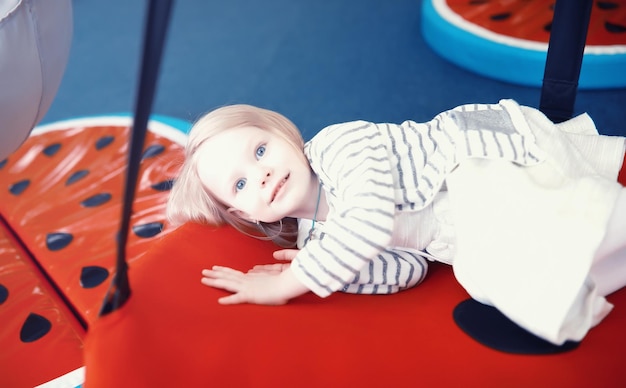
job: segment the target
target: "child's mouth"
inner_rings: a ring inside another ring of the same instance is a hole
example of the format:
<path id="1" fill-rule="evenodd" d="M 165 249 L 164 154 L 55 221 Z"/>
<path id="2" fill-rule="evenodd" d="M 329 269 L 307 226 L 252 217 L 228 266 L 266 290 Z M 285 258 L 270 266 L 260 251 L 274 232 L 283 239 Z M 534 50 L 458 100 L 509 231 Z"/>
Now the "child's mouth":
<path id="1" fill-rule="evenodd" d="M 289 178 L 290 174 L 288 174 L 284 179 L 279 182 L 273 192 L 272 197 L 270 202 L 273 202 L 281 189 Z"/>

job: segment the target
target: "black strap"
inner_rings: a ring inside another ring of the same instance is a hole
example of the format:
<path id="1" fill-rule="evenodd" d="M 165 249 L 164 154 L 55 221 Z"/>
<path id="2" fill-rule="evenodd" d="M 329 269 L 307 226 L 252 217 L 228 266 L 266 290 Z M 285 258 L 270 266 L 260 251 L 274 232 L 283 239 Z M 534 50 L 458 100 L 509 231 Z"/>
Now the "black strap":
<path id="1" fill-rule="evenodd" d="M 171 0 L 150 0 L 148 7 L 148 13 L 144 33 L 144 41 L 139 88 L 135 108 L 134 119 L 128 157 L 128 166 L 127 170 L 120 230 L 117 237 L 117 249 L 116 272 L 106 296 L 100 311 L 100 317 L 121 308 L 131 295 L 131 291 L 128 276 L 128 266 L 126 260 L 126 247 L 134 198 L 147 127 L 159 72 L 159 67 L 168 25 L 172 2 Z"/>
<path id="2" fill-rule="evenodd" d="M 549 118 L 556 123 L 564 121 L 573 116 L 575 102 L 591 11 L 593 0 L 556 0 L 549 42 L 539 109 Z"/>

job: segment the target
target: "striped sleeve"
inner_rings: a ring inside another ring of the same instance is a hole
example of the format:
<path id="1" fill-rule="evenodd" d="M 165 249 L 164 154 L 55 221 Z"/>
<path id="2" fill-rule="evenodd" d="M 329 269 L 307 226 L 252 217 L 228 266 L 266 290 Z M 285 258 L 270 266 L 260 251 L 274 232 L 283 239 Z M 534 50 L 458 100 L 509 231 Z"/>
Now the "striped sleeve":
<path id="1" fill-rule="evenodd" d="M 350 284 L 347 284 L 341 291 L 349 293 L 362 294 L 392 294 L 415 286 L 421 283 L 424 279 L 427 273 L 427 264 L 426 260 L 414 251 L 395 249 L 389 249 L 379 254 L 364 267 Z"/>
<path id="2" fill-rule="evenodd" d="M 329 193 L 333 206 L 332 214 L 325 222 L 319 237 L 309 242 L 299 253 L 293 261 L 291 268 L 297 278 L 317 295 L 324 297 L 342 288 L 354 280 L 364 267 L 385 250 L 391 240 L 394 218 L 394 188 L 387 151 L 378 128 L 373 124 L 361 121 L 330 126 L 319 133 L 307 146 L 306 152 L 312 167 Z"/>

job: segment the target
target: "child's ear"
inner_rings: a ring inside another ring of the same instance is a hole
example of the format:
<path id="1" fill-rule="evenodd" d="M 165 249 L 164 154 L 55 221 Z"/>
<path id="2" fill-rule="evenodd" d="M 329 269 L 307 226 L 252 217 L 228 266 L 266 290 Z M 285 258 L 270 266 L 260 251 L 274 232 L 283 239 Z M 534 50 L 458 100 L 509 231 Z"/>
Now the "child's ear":
<path id="1" fill-rule="evenodd" d="M 253 223 L 258 223 L 258 220 L 255 219 L 246 213 L 242 211 L 238 210 L 234 208 L 229 208 L 227 212 L 231 213 L 237 217 L 246 221 Z"/>

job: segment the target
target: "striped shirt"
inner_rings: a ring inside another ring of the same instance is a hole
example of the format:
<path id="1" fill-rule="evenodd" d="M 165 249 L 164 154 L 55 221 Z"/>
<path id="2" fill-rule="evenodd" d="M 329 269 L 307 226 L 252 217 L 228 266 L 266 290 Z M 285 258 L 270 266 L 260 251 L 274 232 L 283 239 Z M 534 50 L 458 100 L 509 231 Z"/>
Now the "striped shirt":
<path id="1" fill-rule="evenodd" d="M 410 249 L 390 248 L 394 230 L 394 221 L 397 212 L 422 210 L 431 204 L 451 171 L 466 158 L 504 159 L 521 165 L 531 165 L 540 162 L 543 158 L 519 106 L 512 100 L 504 100 L 497 104 L 464 105 L 442 113 L 427 123 L 407 121 L 401 124 L 376 124 L 363 121 L 357 121 L 333 125 L 321 130 L 305 147 L 305 153 L 327 194 L 330 210 L 327 219 L 317 232 L 317 238 L 309 242 L 294 259 L 291 268 L 297 278 L 317 295 L 324 297 L 338 290 L 360 293 L 392 293 L 421 283 L 426 273 L 426 261 Z"/>

